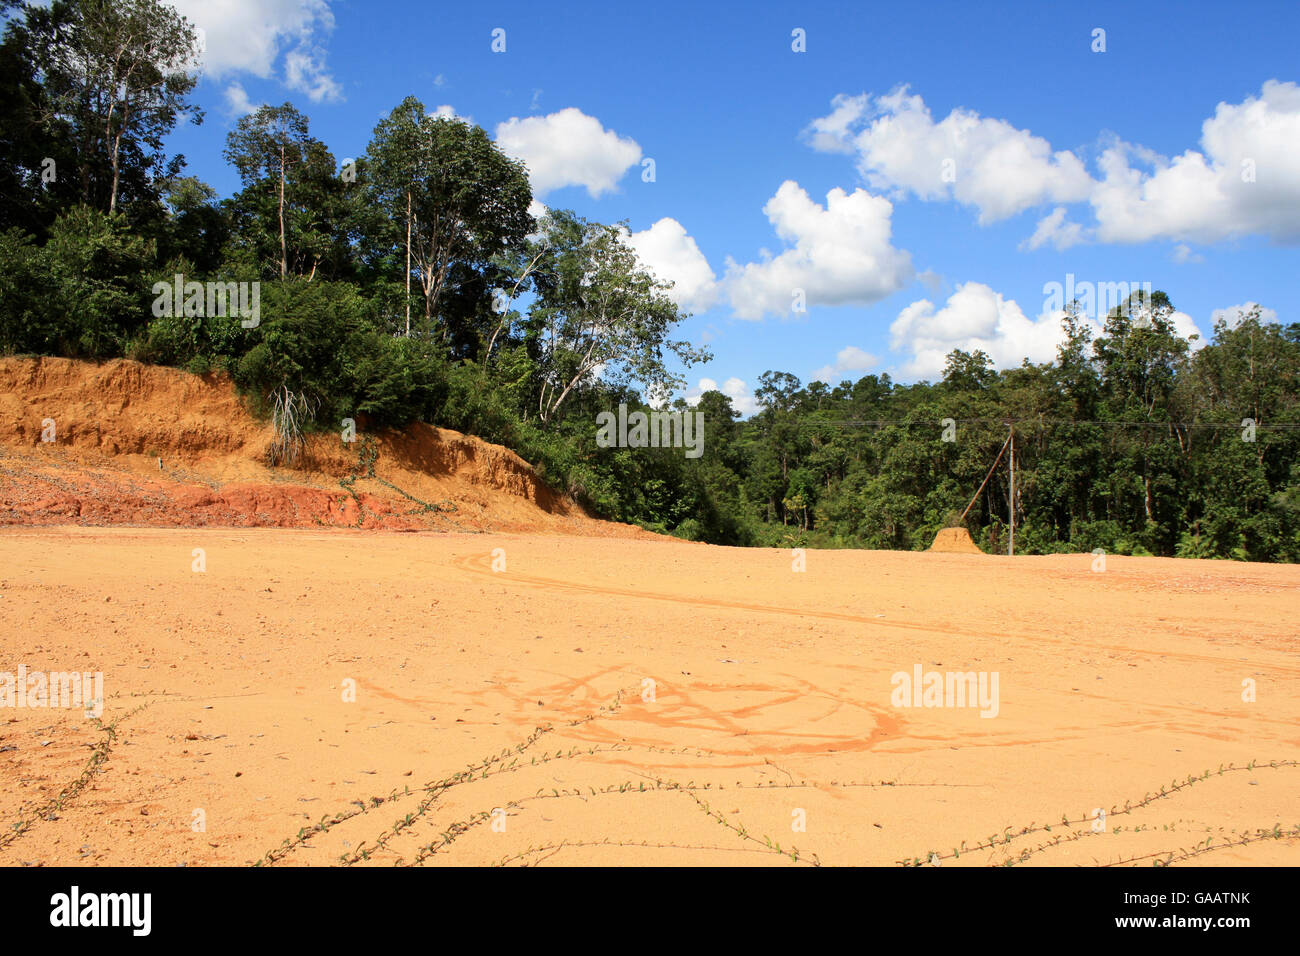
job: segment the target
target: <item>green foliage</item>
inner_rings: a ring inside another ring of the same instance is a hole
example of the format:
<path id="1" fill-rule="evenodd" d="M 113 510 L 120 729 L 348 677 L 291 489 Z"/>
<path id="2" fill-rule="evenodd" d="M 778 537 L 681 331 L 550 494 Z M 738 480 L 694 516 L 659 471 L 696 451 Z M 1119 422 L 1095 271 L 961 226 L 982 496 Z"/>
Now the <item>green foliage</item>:
<path id="1" fill-rule="evenodd" d="M 42 251 L 22 229 L 13 227 L 0 234 L 0 260 L 6 264 L 0 271 L 0 353 L 58 354 L 67 329 L 62 317 L 49 307 L 55 293 L 55 286 L 44 269 Z"/>
<path id="2" fill-rule="evenodd" d="M 107 214 L 79 205 L 60 216 L 51 227 L 49 240 L 40 252 L 39 263 L 52 294 L 43 307 L 58 325 L 57 332 L 27 346 L 35 351 L 50 351 L 82 358 L 104 358 L 123 354 L 132 337 L 147 323 L 151 298 L 146 277 L 155 260 L 155 244 L 134 234 L 124 214 Z"/>

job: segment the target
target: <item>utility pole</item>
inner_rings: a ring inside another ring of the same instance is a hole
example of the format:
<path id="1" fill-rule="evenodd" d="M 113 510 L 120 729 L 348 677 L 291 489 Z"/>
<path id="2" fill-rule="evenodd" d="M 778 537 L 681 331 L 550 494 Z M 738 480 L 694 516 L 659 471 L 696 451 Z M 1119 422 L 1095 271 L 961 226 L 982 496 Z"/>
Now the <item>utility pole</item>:
<path id="1" fill-rule="evenodd" d="M 1010 431 L 1009 444 L 1009 535 L 1008 556 L 1014 556 L 1015 516 L 1015 476 L 1014 427 L 1012 423 L 1008 422 Z"/>

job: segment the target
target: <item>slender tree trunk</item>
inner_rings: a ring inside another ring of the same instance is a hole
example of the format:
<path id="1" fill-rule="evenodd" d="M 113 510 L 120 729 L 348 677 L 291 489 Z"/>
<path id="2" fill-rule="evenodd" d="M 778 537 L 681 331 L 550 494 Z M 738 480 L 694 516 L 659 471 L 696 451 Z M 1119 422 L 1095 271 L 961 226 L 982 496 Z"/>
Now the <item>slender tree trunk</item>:
<path id="1" fill-rule="evenodd" d="M 411 270 L 411 234 L 412 230 L 411 209 L 412 202 L 411 191 L 409 186 L 407 190 L 406 242 L 405 303 L 406 335 L 409 339 L 410 331 L 410 292 Z"/>
<path id="2" fill-rule="evenodd" d="M 282 280 L 287 276 L 287 249 L 284 213 L 285 181 L 285 147 L 282 139 L 280 146 L 280 164 L 279 203 L 279 220 L 281 255 L 281 276 Z"/>
<path id="3" fill-rule="evenodd" d="M 112 157 L 112 181 L 109 210 L 110 215 L 115 212 L 116 202 L 119 186 L 119 156 L 120 136 L 114 140 L 114 145 Z"/>
<path id="4" fill-rule="evenodd" d="M 119 190 L 120 170 L 120 145 L 123 131 L 119 130 L 116 136 L 112 137 L 112 154 L 111 158 L 112 180 L 109 210 L 110 214 L 115 213 L 117 195 Z M 124 105 L 123 127 L 124 129 L 127 119 Z"/>
<path id="5" fill-rule="evenodd" d="M 109 103 L 104 133 L 105 144 L 111 143 L 111 163 L 112 177 L 110 197 L 109 214 L 115 211 L 119 180 L 119 155 L 121 132 L 115 137 L 112 129 L 114 116 L 116 109 L 117 67 L 120 62 L 122 50 L 118 50 L 114 64 L 112 77 L 113 83 L 113 93 Z M 129 94 L 129 77 L 128 79 L 128 96 Z M 125 116 L 122 125 L 125 127 Z"/>

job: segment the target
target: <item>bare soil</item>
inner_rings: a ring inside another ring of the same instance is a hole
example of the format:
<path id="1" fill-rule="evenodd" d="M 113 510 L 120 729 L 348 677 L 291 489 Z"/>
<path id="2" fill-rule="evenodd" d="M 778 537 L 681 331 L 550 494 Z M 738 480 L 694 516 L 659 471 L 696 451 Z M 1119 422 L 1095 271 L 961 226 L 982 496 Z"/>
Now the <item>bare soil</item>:
<path id="1" fill-rule="evenodd" d="M 809 552 L 800 574 L 788 552 L 595 537 L 279 530 L 62 528 L 11 529 L 0 534 L 0 669 L 103 671 L 106 702 L 101 726 L 74 709 L 0 709 L 0 862 L 7 864 L 491 864 L 893 864 L 918 858 L 947 865 L 1296 864 L 1300 734 L 1296 618 L 1295 567 L 1112 557 L 1094 574 L 1091 555 L 1015 558 L 937 553 Z M 895 706 L 893 676 L 923 670 L 999 674 L 997 715 L 986 719 L 977 708 Z M 1254 681 L 1255 701 L 1243 701 L 1243 681 Z"/>
<path id="2" fill-rule="evenodd" d="M 299 469 L 266 467 L 270 428 L 246 413 L 227 381 L 122 362 L 0 359 L 0 700 L 6 673 L 102 673 L 102 716 L 71 706 L 0 706 L 0 865 L 546 865 L 897 865 L 1300 865 L 1300 626 L 1300 570 L 1290 566 L 1112 557 L 1096 572 L 1093 556 L 987 556 L 961 535 L 942 533 L 930 553 L 746 550 L 693 545 L 591 518 L 509 450 L 427 425 L 377 435 L 376 477 L 357 475 L 358 448 L 330 435 L 313 439 Z M 986 680 L 987 701 L 949 695 L 948 679 Z M 900 678 L 941 681 L 941 694 L 900 693 Z M 56 441 L 41 441 L 45 418 L 54 420 Z"/>

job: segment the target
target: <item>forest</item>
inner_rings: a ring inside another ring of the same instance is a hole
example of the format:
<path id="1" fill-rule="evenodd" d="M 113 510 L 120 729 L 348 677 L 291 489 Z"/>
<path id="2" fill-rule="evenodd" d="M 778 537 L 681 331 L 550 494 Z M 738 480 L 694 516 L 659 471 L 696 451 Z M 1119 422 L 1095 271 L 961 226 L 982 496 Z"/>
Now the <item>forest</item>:
<path id="1" fill-rule="evenodd" d="M 0 354 L 130 359 L 230 377 L 253 409 L 283 429 L 334 432 L 350 417 L 362 432 L 424 421 L 505 444 L 596 515 L 699 541 L 746 546 L 921 549 L 943 528 L 962 523 L 985 550 L 1005 552 L 1013 505 L 1017 553 L 1090 552 L 1287 562 L 1300 561 L 1300 323 L 1265 321 L 1259 311 L 1215 325 L 1210 342 L 1190 342 L 1175 333 L 1169 293 L 1138 294 L 1105 316 L 1102 334 L 1093 335 L 1077 303 L 1066 303 L 1055 361 L 997 370 L 983 351 L 950 353 L 941 381 L 902 383 L 874 374 L 833 385 L 765 371 L 754 394 L 760 411 L 744 421 L 725 394 L 705 391 L 694 408 L 703 416 L 702 454 L 691 458 L 672 448 L 602 447 L 595 423 L 621 404 L 649 411 L 656 397 L 682 391 L 685 370 L 712 357 L 675 331 L 685 318 L 666 285 L 643 269 L 626 241 L 628 227 L 534 205 L 526 167 L 502 153 L 481 126 L 434 114 L 414 95 L 397 104 L 374 128 L 363 156 L 344 161 L 312 134 L 310 119 L 291 104 L 261 107 L 234 123 L 223 151 L 241 186 L 228 198 L 186 172 L 185 156 L 167 154 L 167 139 L 178 124 L 204 121 L 194 101 L 199 45 L 195 27 L 158 0 L 57 0 L 47 6 L 0 0 L 6 22 L 0 60 Z M 160 309 L 155 286 L 181 281 L 257 288 L 257 321 L 196 296 Z M 1011 503 L 1006 458 L 975 495 L 1014 432 L 1016 494 Z"/>

